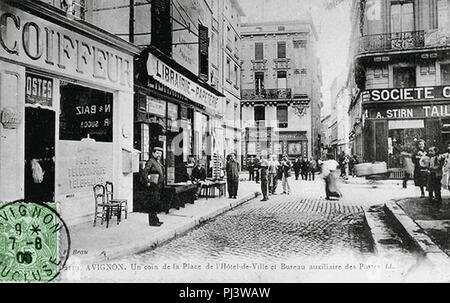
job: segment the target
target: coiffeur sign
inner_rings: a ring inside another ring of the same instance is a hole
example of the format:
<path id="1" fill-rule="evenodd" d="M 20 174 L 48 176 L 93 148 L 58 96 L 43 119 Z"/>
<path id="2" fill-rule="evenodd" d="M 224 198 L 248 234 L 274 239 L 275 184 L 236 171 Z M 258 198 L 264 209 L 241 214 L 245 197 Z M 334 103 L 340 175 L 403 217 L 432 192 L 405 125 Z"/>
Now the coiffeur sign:
<path id="1" fill-rule="evenodd" d="M 362 98 L 363 102 L 372 102 L 395 101 L 403 101 L 426 100 L 450 100 L 450 86 L 430 86 L 428 87 L 402 88 L 376 89 L 367 90 L 362 93 Z"/>
<path id="2" fill-rule="evenodd" d="M 147 67 L 149 75 L 154 77 L 157 81 L 178 93 L 191 100 L 205 106 L 209 111 L 214 113 L 219 101 L 219 97 L 181 74 L 151 54 L 150 55 L 147 63 Z"/>
<path id="3" fill-rule="evenodd" d="M 97 42 L 73 31 L 54 24 L 45 20 L 0 2 L 0 56 L 11 60 L 46 69 L 69 76 L 111 87 L 121 86 L 124 90 L 132 91 L 133 87 L 133 57 Z"/>

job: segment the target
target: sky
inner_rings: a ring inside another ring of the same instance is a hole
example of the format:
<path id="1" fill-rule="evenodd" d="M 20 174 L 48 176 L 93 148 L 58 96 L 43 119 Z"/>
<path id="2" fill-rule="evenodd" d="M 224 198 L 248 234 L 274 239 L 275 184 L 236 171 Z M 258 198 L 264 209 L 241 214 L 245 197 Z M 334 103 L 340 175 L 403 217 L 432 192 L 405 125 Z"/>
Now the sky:
<path id="1" fill-rule="evenodd" d="M 324 98 L 324 103 L 328 106 L 330 99 L 330 87 L 334 79 L 340 75 L 347 72 L 348 64 L 348 54 L 350 34 L 351 27 L 350 22 L 350 0 L 345 1 L 333 9 L 327 10 L 324 5 L 328 0 L 238 0 L 247 16 L 241 21 L 246 22 L 293 20 L 303 17 L 309 10 L 319 35 L 318 48 L 318 56 L 321 62 L 322 67 L 323 83 L 322 91 Z"/>

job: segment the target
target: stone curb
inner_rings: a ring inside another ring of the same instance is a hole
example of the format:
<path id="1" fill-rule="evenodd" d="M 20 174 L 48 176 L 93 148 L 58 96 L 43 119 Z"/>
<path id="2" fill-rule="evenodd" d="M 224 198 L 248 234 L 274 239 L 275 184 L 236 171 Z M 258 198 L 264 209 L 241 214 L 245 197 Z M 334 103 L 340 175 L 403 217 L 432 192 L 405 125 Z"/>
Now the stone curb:
<path id="1" fill-rule="evenodd" d="M 161 233 L 149 242 L 148 241 L 144 242 L 131 244 L 127 243 L 119 246 L 109 248 L 104 250 L 105 254 L 103 257 L 98 255 L 91 257 L 84 257 L 79 260 L 81 264 L 86 264 L 106 262 L 116 259 L 134 254 L 138 254 L 152 250 L 170 241 L 187 233 L 202 224 L 215 218 L 216 217 L 229 211 L 258 197 L 261 193 L 255 192 L 233 202 L 224 207 L 212 211 L 208 214 L 200 217 L 194 217 L 184 224 L 176 227 L 177 228 Z"/>
<path id="2" fill-rule="evenodd" d="M 370 215 L 367 210 L 364 210 L 364 216 L 363 218 L 366 226 L 367 226 L 370 237 L 371 245 L 372 243 L 373 252 L 376 254 L 378 254 L 380 249 L 378 243 L 374 237 L 375 232 L 375 225 L 374 221 Z"/>
<path id="3" fill-rule="evenodd" d="M 445 269 L 448 272 L 450 272 L 450 257 L 438 247 L 433 241 L 417 223 L 405 213 L 401 207 L 396 203 L 404 199 L 400 200 L 393 200 L 388 202 L 383 206 L 388 219 L 393 225 L 394 229 L 398 232 L 400 236 L 410 247 L 416 251 L 435 268 Z"/>

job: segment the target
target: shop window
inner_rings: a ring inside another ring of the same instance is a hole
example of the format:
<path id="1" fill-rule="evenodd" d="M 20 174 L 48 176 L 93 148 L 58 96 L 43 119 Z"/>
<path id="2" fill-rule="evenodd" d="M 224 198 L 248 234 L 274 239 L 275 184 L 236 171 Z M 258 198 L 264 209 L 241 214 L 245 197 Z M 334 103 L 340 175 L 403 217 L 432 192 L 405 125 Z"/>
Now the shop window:
<path id="1" fill-rule="evenodd" d="M 440 66 L 441 70 L 441 85 L 450 85 L 450 64 L 443 64 Z"/>
<path id="2" fill-rule="evenodd" d="M 394 87 L 396 88 L 415 87 L 416 85 L 416 71 L 415 67 L 396 67 L 393 69 L 394 83 Z"/>
<path id="3" fill-rule="evenodd" d="M 264 73 L 262 72 L 259 72 L 255 73 L 255 94 L 257 95 L 261 94 L 264 90 Z"/>
<path id="4" fill-rule="evenodd" d="M 400 3 L 391 3 L 391 32 L 395 33 L 398 32 L 403 32 L 414 31 L 415 27 L 414 22 L 414 2 L 404 2 Z"/>
<path id="5" fill-rule="evenodd" d="M 287 72 L 285 71 L 278 71 L 277 74 L 277 88 L 280 89 L 287 89 Z"/>
<path id="6" fill-rule="evenodd" d="M 61 82 L 60 92 L 61 94 L 60 133 L 60 140 L 78 141 L 89 137 L 99 142 L 113 142 L 113 94 L 65 82 Z"/>
<path id="7" fill-rule="evenodd" d="M 277 51 L 278 55 L 278 59 L 285 59 L 286 57 L 286 42 L 278 42 L 277 46 L 278 52 Z"/>
<path id="8" fill-rule="evenodd" d="M 255 60 L 264 60 L 264 44 L 262 43 L 255 43 Z"/>
<path id="9" fill-rule="evenodd" d="M 281 128 L 288 128 L 288 107 L 286 106 L 278 106 L 277 109 L 277 113 L 278 127 Z"/>

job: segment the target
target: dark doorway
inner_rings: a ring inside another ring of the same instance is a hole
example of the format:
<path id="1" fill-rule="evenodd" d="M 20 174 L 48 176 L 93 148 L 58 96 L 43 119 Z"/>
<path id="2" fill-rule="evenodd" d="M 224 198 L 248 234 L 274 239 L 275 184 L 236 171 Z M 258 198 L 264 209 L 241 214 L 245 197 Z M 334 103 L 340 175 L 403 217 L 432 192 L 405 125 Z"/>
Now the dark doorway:
<path id="1" fill-rule="evenodd" d="M 25 110 L 25 200 L 29 202 L 54 202 L 55 192 L 55 111 L 39 108 L 26 107 Z"/>

